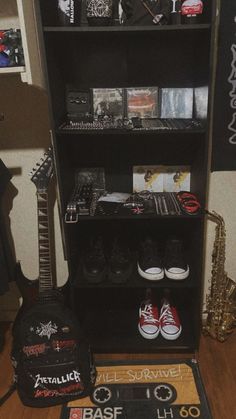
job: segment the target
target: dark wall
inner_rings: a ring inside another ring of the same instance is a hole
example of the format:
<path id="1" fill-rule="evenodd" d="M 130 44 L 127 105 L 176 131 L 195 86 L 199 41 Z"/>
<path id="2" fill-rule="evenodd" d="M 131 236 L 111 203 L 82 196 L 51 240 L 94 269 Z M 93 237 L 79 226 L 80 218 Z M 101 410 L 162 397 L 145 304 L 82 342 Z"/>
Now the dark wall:
<path id="1" fill-rule="evenodd" d="M 236 170 L 236 0 L 223 0 L 221 2 L 219 35 L 217 65 L 215 92 L 213 123 L 213 138 L 212 161 L 211 171 Z"/>

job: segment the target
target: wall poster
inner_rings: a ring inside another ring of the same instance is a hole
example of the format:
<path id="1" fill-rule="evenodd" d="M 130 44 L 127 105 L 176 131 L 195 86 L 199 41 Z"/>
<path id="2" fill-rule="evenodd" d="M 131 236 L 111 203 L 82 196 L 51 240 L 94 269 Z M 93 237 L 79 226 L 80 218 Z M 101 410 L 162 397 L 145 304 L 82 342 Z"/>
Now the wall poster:
<path id="1" fill-rule="evenodd" d="M 213 121 L 213 139 L 211 171 L 221 171 L 236 170 L 236 1 L 228 0 L 221 1 L 219 35 L 217 65 L 215 91 Z"/>

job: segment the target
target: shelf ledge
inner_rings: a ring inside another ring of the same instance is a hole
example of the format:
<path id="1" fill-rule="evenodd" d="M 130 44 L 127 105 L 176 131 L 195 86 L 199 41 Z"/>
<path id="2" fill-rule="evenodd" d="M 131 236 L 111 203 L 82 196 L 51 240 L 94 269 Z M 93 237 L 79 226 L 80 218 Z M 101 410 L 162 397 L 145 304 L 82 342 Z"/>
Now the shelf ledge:
<path id="1" fill-rule="evenodd" d="M 135 32 L 158 31 L 194 31 L 210 29 L 211 25 L 207 23 L 206 24 L 178 25 L 174 25 L 152 26 L 102 26 L 98 27 L 82 26 L 44 26 L 44 31 L 47 32 Z"/>
<path id="2" fill-rule="evenodd" d="M 0 74 L 18 73 L 24 73 L 26 71 L 25 66 L 17 66 L 13 67 L 1 67 L 0 70 Z"/>

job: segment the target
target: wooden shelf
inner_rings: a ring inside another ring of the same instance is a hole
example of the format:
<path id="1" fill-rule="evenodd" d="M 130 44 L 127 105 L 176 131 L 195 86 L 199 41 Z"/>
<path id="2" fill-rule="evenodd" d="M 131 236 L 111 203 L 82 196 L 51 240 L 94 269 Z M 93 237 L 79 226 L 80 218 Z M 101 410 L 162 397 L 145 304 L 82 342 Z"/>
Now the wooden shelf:
<path id="1" fill-rule="evenodd" d="M 64 217 L 78 171 L 82 168 L 104 168 L 104 187 L 108 191 L 120 191 L 130 193 L 133 189 L 133 166 L 188 166 L 191 174 L 190 190 L 198 195 L 204 209 L 206 198 L 208 169 L 209 113 L 207 113 L 205 95 L 201 98 L 193 97 L 193 116 L 204 115 L 207 119 L 180 124 L 169 121 L 134 129 L 122 124 L 107 128 L 90 125 L 88 130 L 67 125 L 68 104 L 66 100 L 68 89 L 85 90 L 96 89 L 157 86 L 161 88 L 208 88 L 209 104 L 211 106 L 212 50 L 215 27 L 214 22 L 216 6 L 215 0 L 209 0 L 204 8 L 202 23 L 174 25 L 124 26 L 60 26 L 53 2 L 39 0 L 44 47 L 45 62 L 47 67 L 53 126 L 52 140 L 55 157 L 65 254 L 68 261 L 70 284 L 70 303 L 84 330 L 94 352 L 134 353 L 161 352 L 194 352 L 199 346 L 201 299 L 203 284 L 203 262 L 205 218 L 204 210 L 197 215 L 156 215 L 156 213 L 135 215 L 121 211 L 118 215 L 97 216 L 80 216 L 77 223 L 66 223 Z M 167 279 L 155 282 L 146 280 L 139 276 L 137 268 L 138 239 L 148 234 L 156 241 L 175 236 L 181 238 L 187 252 L 190 271 L 189 278 L 179 282 Z M 108 277 L 99 285 L 86 282 L 80 263 L 88 241 L 97 235 L 102 236 L 108 272 L 110 253 L 113 238 L 123 234 L 132 252 L 134 267 L 129 279 L 121 284 L 114 284 Z M 151 288 L 159 308 L 165 295 L 176 305 L 183 329 L 177 341 L 169 341 L 160 336 L 152 341 L 142 337 L 138 332 L 139 307 L 146 295 L 146 288 Z M 156 174 L 155 185 L 161 181 Z M 88 105 L 94 106 L 92 97 Z"/>
<path id="2" fill-rule="evenodd" d="M 166 126 L 162 128 L 161 127 L 139 128 L 105 128 L 98 128 L 96 129 L 92 128 L 84 129 L 73 127 L 68 127 L 68 124 L 63 124 L 56 130 L 57 134 L 61 134 L 76 135 L 80 134 L 83 135 L 123 135 L 157 135 L 189 134 L 200 134 L 205 133 L 207 128 L 205 121 L 195 120 L 186 120 L 186 127 L 182 128 L 177 128 L 178 119 L 174 128 Z M 164 125 L 168 119 L 163 119 Z M 160 118 L 156 120 L 162 121 L 162 119 Z M 173 119 L 169 121 L 173 121 Z"/>
<path id="3" fill-rule="evenodd" d="M 18 66 L 20 67 L 14 66 L 16 67 L 1 67 L 0 70 L 0 74 L 11 74 L 24 73 L 26 70 L 24 66 Z"/>
<path id="4" fill-rule="evenodd" d="M 94 352 L 128 352 L 133 353 L 170 351 L 185 352 L 194 351 L 196 348 L 196 344 L 192 327 L 189 320 L 190 317 L 187 312 L 182 311 L 178 311 L 181 320 L 182 328 L 182 332 L 179 338 L 174 341 L 169 341 L 165 339 L 160 335 L 157 339 L 152 340 L 148 340 L 144 338 L 139 334 L 137 326 L 138 324 L 138 310 L 126 310 L 104 310 L 100 307 L 99 318 L 97 322 L 98 313 L 90 308 L 90 312 L 84 313 L 85 317 L 83 323 L 83 327 L 87 332 L 87 337 Z"/>
<path id="5" fill-rule="evenodd" d="M 167 220 L 191 220 L 202 219 L 205 215 L 200 213 L 199 214 L 191 215 L 186 214 L 174 215 L 168 215 L 146 214 L 141 214 L 113 215 L 95 216 L 78 216 L 78 222 L 76 223 L 65 223 L 68 225 L 72 226 L 77 224 L 78 223 L 92 221 L 90 222 L 97 221 L 101 221 L 128 220 L 130 221 L 135 220 L 153 220 L 157 219 L 162 221 Z"/>
<path id="6" fill-rule="evenodd" d="M 44 87 L 44 78 L 42 70 L 41 59 L 39 48 L 39 36 L 37 28 L 35 5 L 35 1 L 25 0 L 0 0 L 1 22 L 1 29 L 20 29 L 21 33 L 22 45 L 24 53 L 24 58 L 25 66 L 19 66 L 0 68 L 0 74 L 20 74 L 22 82 L 35 85 L 40 87 Z"/>
<path id="7" fill-rule="evenodd" d="M 134 262 L 133 271 L 130 277 L 126 282 L 120 284 L 116 284 L 111 282 L 107 276 L 105 280 L 98 284 L 90 283 L 86 280 L 82 271 L 82 267 L 80 265 L 77 273 L 73 279 L 73 286 L 77 288 L 91 288 L 95 289 L 95 288 L 99 289 L 104 288 L 121 288 L 125 287 L 130 288 L 143 288 L 147 287 L 151 285 L 153 289 L 154 288 L 192 288 L 196 286 L 196 280 L 194 275 L 189 275 L 189 277 L 183 280 L 172 280 L 165 278 L 159 281 L 152 281 L 150 284 L 150 281 L 143 278 L 137 272 L 136 264 Z"/>
<path id="8" fill-rule="evenodd" d="M 98 27 L 86 26 L 44 26 L 44 32 L 118 32 L 154 32 L 159 31 L 164 32 L 171 31 L 169 32 L 182 31 L 196 31 L 207 30 L 211 28 L 211 25 L 207 23 L 203 24 L 175 25 L 151 26 L 102 26 Z"/>
<path id="9" fill-rule="evenodd" d="M 206 131 L 205 127 L 200 129 L 168 129 L 164 130 L 158 129 L 132 129 L 128 130 L 114 129 L 101 129 L 93 130 L 65 129 L 59 129 L 55 132 L 58 134 L 74 135 L 131 135 L 143 135 L 141 134 L 150 135 L 170 135 L 181 134 L 185 135 L 190 134 L 204 134 Z"/>

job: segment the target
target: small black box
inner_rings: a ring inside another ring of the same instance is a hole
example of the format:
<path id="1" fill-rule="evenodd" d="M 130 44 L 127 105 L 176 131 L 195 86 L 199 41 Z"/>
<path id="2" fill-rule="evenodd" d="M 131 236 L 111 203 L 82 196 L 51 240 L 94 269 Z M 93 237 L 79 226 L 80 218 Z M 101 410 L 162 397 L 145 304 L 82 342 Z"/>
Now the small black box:
<path id="1" fill-rule="evenodd" d="M 93 118 L 91 108 L 91 94 L 89 90 L 69 89 L 67 92 L 66 102 L 67 114 L 68 119 L 75 122 L 84 121 L 84 122 L 91 121 Z"/>

